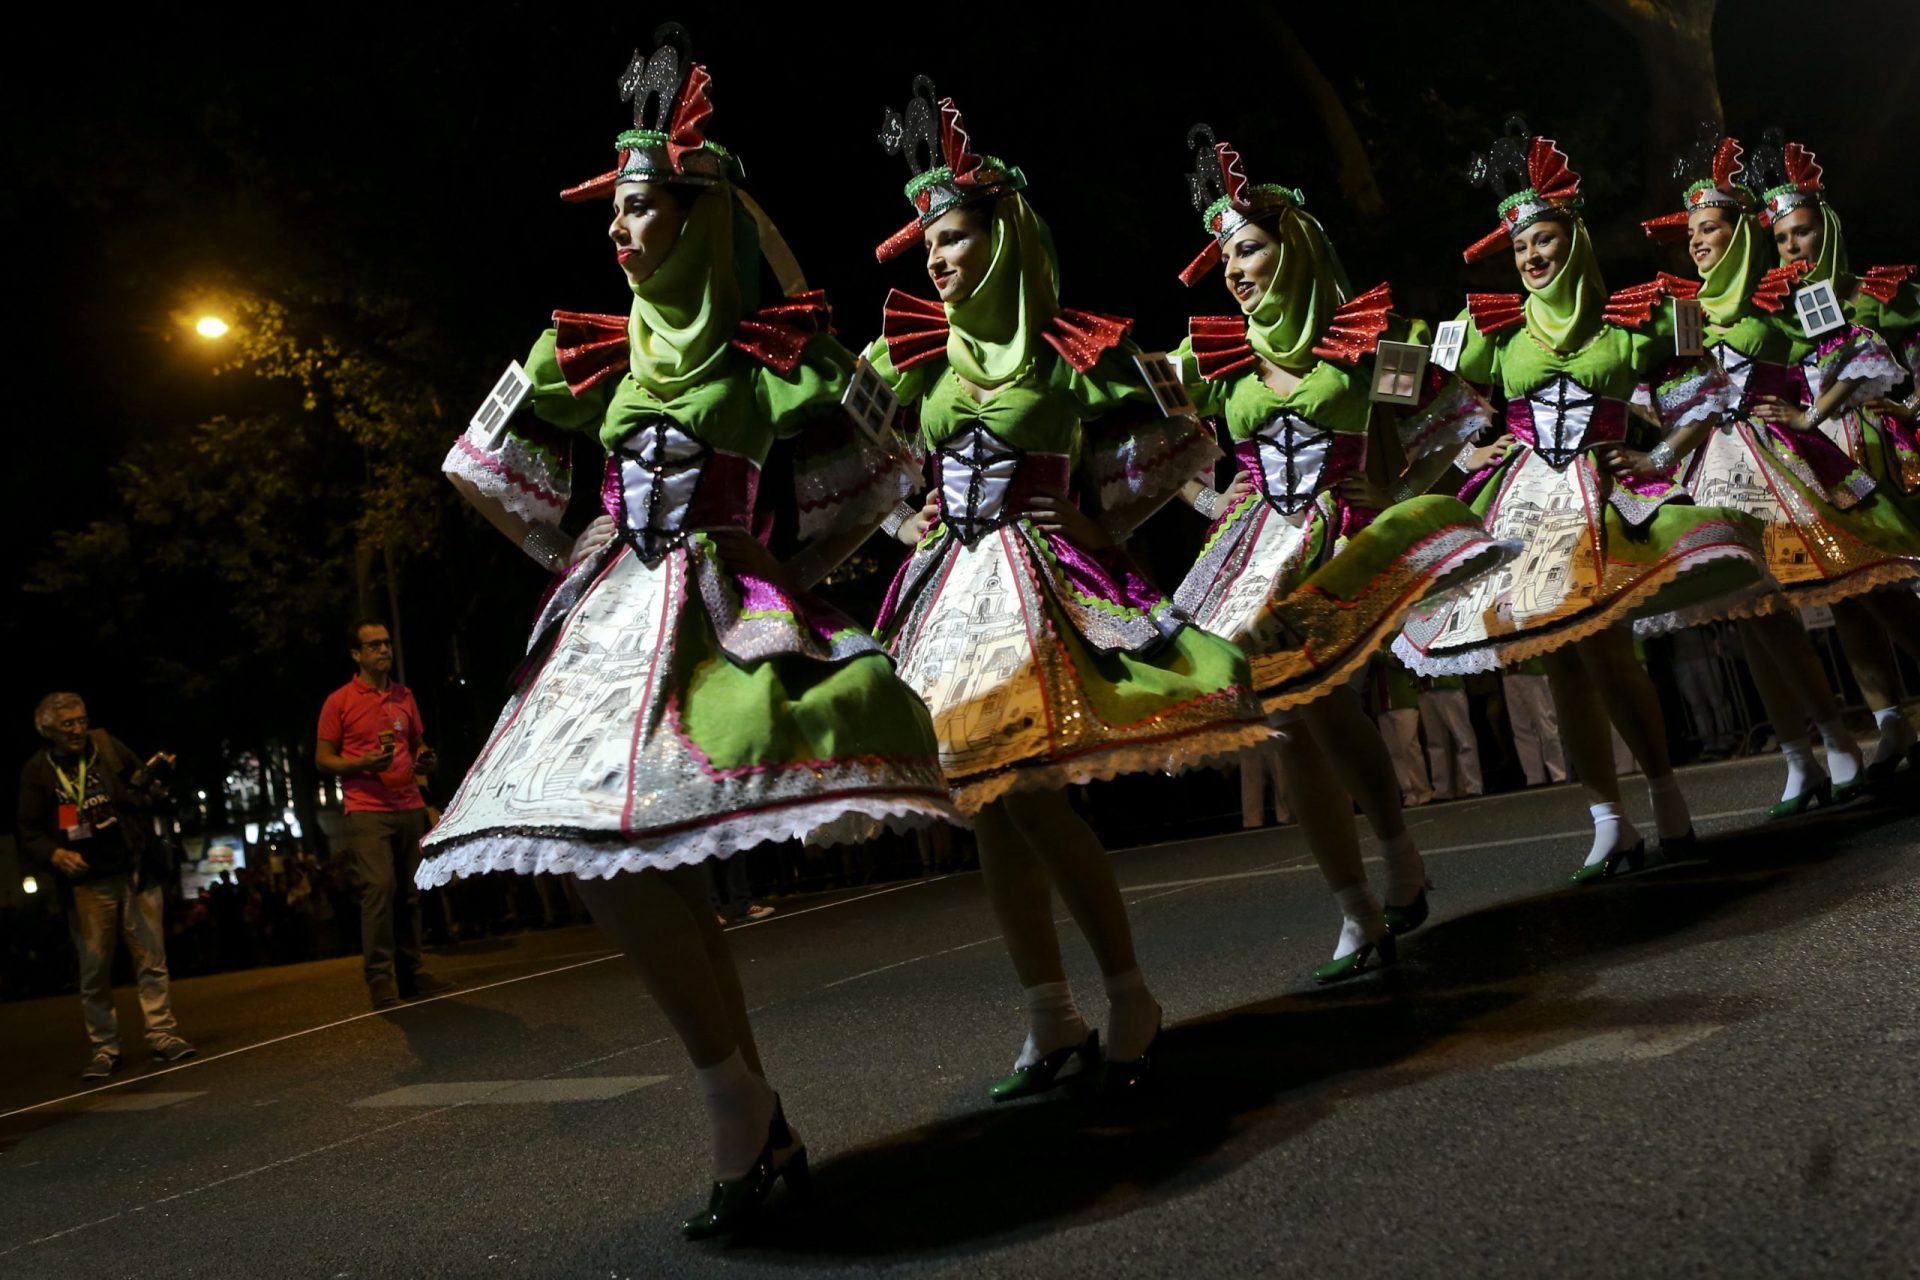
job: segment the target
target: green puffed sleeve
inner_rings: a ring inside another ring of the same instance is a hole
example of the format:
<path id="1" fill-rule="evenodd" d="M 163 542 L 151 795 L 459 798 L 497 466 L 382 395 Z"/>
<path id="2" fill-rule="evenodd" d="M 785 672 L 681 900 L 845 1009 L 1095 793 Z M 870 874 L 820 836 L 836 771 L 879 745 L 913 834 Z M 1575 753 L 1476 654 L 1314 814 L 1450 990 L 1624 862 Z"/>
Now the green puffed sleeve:
<path id="1" fill-rule="evenodd" d="M 577 394 L 570 388 L 560 367 L 556 351 L 557 332 L 549 328 L 538 338 L 523 364 L 532 384 L 528 402 L 533 412 L 544 421 L 568 431 L 592 431 L 597 429 L 604 416 L 613 391 L 619 380 L 616 376 L 608 376 Z"/>
<path id="2" fill-rule="evenodd" d="M 1103 354 L 1097 362 L 1084 372 L 1077 370 L 1063 358 L 1055 357 L 1049 383 L 1052 390 L 1063 393 L 1077 405 L 1082 420 L 1091 420 L 1125 407 L 1157 411 L 1157 403 L 1133 359 L 1141 349 L 1130 340 L 1124 340 Z"/>
<path id="3" fill-rule="evenodd" d="M 866 351 L 866 357 L 874 369 L 893 389 L 904 406 L 913 406 L 923 399 L 930 389 L 938 368 L 944 365 L 944 359 L 925 361 L 904 372 L 894 368 L 885 339 L 877 337 Z"/>
<path id="4" fill-rule="evenodd" d="M 754 372 L 756 401 L 760 412 L 779 437 L 792 436 L 823 413 L 840 408 L 855 362 L 854 357 L 830 334 L 822 333 L 812 336 L 792 372 L 786 375 L 756 362 Z"/>
<path id="5" fill-rule="evenodd" d="M 1466 323 L 1466 334 L 1455 373 L 1465 381 L 1482 386 L 1493 386 L 1498 384 L 1501 374 L 1501 354 L 1504 344 L 1498 334 L 1486 335 L 1479 332 L 1470 311 L 1464 309 L 1457 318 Z"/>
<path id="6" fill-rule="evenodd" d="M 1185 388 L 1201 417 L 1224 417 L 1229 382 L 1224 379 L 1211 383 L 1200 375 L 1198 363 L 1193 353 L 1191 336 L 1181 342 L 1168 356 L 1177 362 Z"/>

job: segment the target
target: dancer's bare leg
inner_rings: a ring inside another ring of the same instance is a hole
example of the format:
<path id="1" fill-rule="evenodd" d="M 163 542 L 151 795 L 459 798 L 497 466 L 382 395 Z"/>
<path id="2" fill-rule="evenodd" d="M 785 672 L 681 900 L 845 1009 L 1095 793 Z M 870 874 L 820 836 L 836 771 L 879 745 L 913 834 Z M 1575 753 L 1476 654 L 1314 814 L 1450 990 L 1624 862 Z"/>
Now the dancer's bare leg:
<path id="1" fill-rule="evenodd" d="M 1018 831 L 1003 799 L 985 807 L 976 819 L 975 832 L 986 890 L 1010 957 L 1023 988 L 1066 981 L 1053 920 L 1051 886 L 1047 874 Z"/>
<path id="2" fill-rule="evenodd" d="M 1900 705 L 1901 690 L 1894 648 L 1896 643 L 1920 661 L 1920 598 L 1907 591 L 1889 590 L 1866 593 L 1831 605 L 1838 638 L 1880 735 L 1870 764 L 1876 771 L 1892 769 L 1912 748 L 1917 738 Z"/>
<path id="3" fill-rule="evenodd" d="M 1130 925 L 1109 857 L 1095 833 L 1073 809 L 1062 791 L 1036 790 L 1011 793 L 988 808 L 1004 826 L 993 827 L 995 840 L 1017 840 L 1029 871 L 1003 878 L 1002 888 L 992 890 L 1003 929 L 1018 928 L 1040 937 L 1030 907 L 1010 900 L 1018 893 L 1031 894 L 1044 904 L 1046 938 L 1051 939 L 1051 956 L 1035 956 L 1037 942 L 1025 940 L 1020 947 L 1029 953 L 1028 968 L 1015 961 L 1027 989 L 1030 1035 L 1017 1066 L 1026 1065 L 1031 1057 L 1084 1040 L 1084 1025 L 1067 991 L 1051 917 L 1049 886 L 1057 890 L 1100 965 L 1109 1001 L 1106 1053 L 1115 1061 L 1132 1061 L 1143 1057 L 1159 1029 L 1161 1013 L 1138 968 Z M 1043 974 L 1050 958 L 1051 975 L 1028 982 L 1028 974 Z M 1015 862 L 1004 857 L 999 865 L 1003 870 Z"/>
<path id="4" fill-rule="evenodd" d="M 1391 758 L 1375 721 L 1367 715 L 1356 691 L 1342 686 L 1303 709 L 1301 717 L 1343 790 L 1357 803 L 1382 847 L 1389 870 L 1388 905 L 1409 906 L 1426 886 L 1426 867 L 1406 828 L 1401 796 Z"/>
<path id="5" fill-rule="evenodd" d="M 1383 910 L 1367 884 L 1351 801 L 1332 768 L 1317 737 L 1303 719 L 1287 726 L 1279 749 L 1293 795 L 1295 814 L 1330 892 L 1334 895 L 1342 914 L 1342 926 L 1330 964 L 1342 960 L 1387 933 Z"/>
<path id="6" fill-rule="evenodd" d="M 620 874 L 610 879 L 579 879 L 576 886 L 600 928 L 627 956 L 681 1040 L 695 1067 L 713 1124 L 715 1178 L 726 1182 L 745 1176 L 769 1140 L 777 1099 L 765 1080 L 748 1022 L 736 968 L 709 901 L 705 869 L 696 864 L 667 870 Z"/>
<path id="7" fill-rule="evenodd" d="M 1587 664 L 1576 646 L 1564 646 L 1546 655 L 1544 660 L 1564 745 L 1588 797 L 1596 834 L 1585 865 L 1594 866 L 1639 843 L 1639 836 L 1624 814 L 1613 756 L 1610 716 Z"/>
<path id="8" fill-rule="evenodd" d="M 1742 634 L 1753 642 L 1747 645 L 1749 662 L 1788 765 L 1789 774 L 1783 799 L 1790 799 L 1815 785 L 1817 764 L 1812 764 L 1805 724 L 1810 717 L 1827 749 L 1826 773 L 1839 788 L 1856 781 L 1865 763 L 1856 740 L 1845 725 L 1839 705 L 1820 660 L 1796 613 L 1780 611 L 1741 623 Z M 1764 653 L 1763 660 L 1755 664 L 1756 653 Z"/>
<path id="9" fill-rule="evenodd" d="M 1582 640 L 1576 648 L 1590 680 L 1618 733 L 1642 767 L 1662 843 L 1674 847 L 1693 833 L 1690 814 L 1672 767 L 1663 712 L 1652 679 L 1634 652 L 1631 630 L 1624 626 L 1617 626 Z"/>

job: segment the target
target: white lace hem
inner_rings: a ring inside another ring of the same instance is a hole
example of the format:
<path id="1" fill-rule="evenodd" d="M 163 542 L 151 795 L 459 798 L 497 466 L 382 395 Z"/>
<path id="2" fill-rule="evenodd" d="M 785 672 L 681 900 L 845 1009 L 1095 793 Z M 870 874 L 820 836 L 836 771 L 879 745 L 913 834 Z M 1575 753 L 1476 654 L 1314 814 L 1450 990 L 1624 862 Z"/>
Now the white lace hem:
<path id="1" fill-rule="evenodd" d="M 1393 640 L 1393 653 L 1413 671 L 1424 676 L 1464 675 L 1498 671 L 1509 665 L 1544 655 L 1629 620 L 1634 611 L 1657 592 L 1706 565 L 1722 559 L 1756 559 L 1753 550 L 1738 546 L 1723 546 L 1703 550 L 1643 581 L 1638 588 L 1621 594 L 1603 608 L 1577 620 L 1555 627 L 1546 634 L 1530 636 L 1523 631 L 1504 641 L 1491 641 L 1454 653 L 1440 655 L 1422 654 L 1407 640 L 1404 631 Z"/>
<path id="2" fill-rule="evenodd" d="M 918 797 L 838 797 L 780 809 L 740 814 L 723 822 L 658 839 L 618 845 L 603 845 L 560 836 L 504 834 L 496 836 L 479 835 L 422 861 L 414 880 L 421 889 L 437 888 L 455 878 L 499 871 L 527 874 L 572 874 L 584 879 L 607 878 L 625 872 L 666 869 L 729 856 L 765 842 L 799 839 L 820 845 L 869 839 L 883 830 L 904 831 L 955 820 L 955 814 L 944 804 Z"/>
<path id="3" fill-rule="evenodd" d="M 1774 613 L 1828 605 L 1876 590 L 1920 581 L 1920 565 L 1902 561 L 1890 561 L 1835 579 L 1783 585 L 1775 582 L 1762 583 L 1743 596 L 1730 596 L 1634 622 L 1635 635 L 1653 637 L 1714 621 L 1750 619 Z"/>

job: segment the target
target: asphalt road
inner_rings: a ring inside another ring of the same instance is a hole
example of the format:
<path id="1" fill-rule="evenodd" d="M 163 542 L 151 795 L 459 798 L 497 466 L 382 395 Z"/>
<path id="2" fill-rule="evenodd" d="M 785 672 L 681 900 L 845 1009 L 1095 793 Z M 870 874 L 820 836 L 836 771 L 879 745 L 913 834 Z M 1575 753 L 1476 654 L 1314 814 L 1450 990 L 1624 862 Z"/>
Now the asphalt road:
<path id="1" fill-rule="evenodd" d="M 991 1109 L 983 1091 L 1019 1048 L 1019 994 L 973 874 L 810 899 L 733 934 L 771 1076 L 815 1154 L 814 1211 L 772 1213 L 754 1237 L 728 1248 L 682 1244 L 674 1223 L 704 1202 L 705 1120 L 688 1064 L 638 984 L 584 927 L 442 952 L 433 968 L 462 985 L 454 995 L 371 1016 L 352 960 L 180 981 L 175 1006 L 202 1057 L 81 1093 L 79 1013 L 71 998 L 0 1007 L 0 1276 L 799 1276 L 860 1270 L 936 1276 L 1914 1275 L 1920 1272 L 1920 943 L 1920 809 L 1903 798 L 1758 830 L 1751 819 L 1779 785 L 1775 759 L 1694 768 L 1685 777 L 1706 840 L 1700 857 L 1587 890 L 1562 888 L 1588 841 L 1579 793 L 1565 787 L 1414 811 L 1438 888 L 1434 917 L 1384 974 L 1319 991 L 1304 976 L 1330 950 L 1337 920 L 1294 830 L 1273 830 L 1117 854 L 1147 972 L 1169 1015 L 1161 1090 L 1133 1111 L 1110 1115 L 1064 1099 Z M 1069 966 L 1088 1006 L 1104 1009 L 1090 957 L 1068 928 Z M 1630 779 L 1630 813 L 1646 818 L 1644 786 Z"/>

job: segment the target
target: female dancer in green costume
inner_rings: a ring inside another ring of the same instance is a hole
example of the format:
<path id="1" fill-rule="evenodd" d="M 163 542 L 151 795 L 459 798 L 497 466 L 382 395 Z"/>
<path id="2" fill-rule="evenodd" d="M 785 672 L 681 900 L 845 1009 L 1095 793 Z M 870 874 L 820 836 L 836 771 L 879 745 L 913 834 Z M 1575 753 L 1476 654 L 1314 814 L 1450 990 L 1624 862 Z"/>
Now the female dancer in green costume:
<path id="1" fill-rule="evenodd" d="M 611 242 L 634 297 L 627 317 L 560 312 L 527 361 L 535 422 L 486 410 L 451 451 L 445 469 L 492 521 L 562 574 L 544 604 L 528 672 L 426 845 L 419 884 L 488 871 L 571 873 L 597 922 L 631 959 L 693 1060 L 713 1120 L 715 1180 L 708 1209 L 682 1224 L 689 1238 L 727 1232 L 752 1216 L 779 1178 L 804 1191 L 807 1155 L 765 1079 L 733 959 L 709 902 L 703 863 L 769 840 L 864 838 L 878 825 L 952 819 L 928 714 L 865 631 L 805 592 L 867 535 L 913 480 L 910 460 L 863 436 L 838 408 L 853 361 L 827 334 L 824 296 L 806 292 L 783 242 L 734 182 L 738 163 L 704 136 L 709 80 L 705 66 L 685 63 L 685 32 L 667 26 L 652 57 L 636 56 L 622 87 L 634 101 L 635 129 L 620 135 L 618 169 L 563 193 L 568 200 L 612 199 Z M 795 435 L 806 546 L 793 562 L 778 564 L 753 534 L 760 465 L 779 436 Z M 606 514 L 568 551 L 556 525 L 568 502 L 568 432 L 593 432 L 609 454 L 600 494 Z M 763 253 L 793 297 L 758 306 Z"/>
<path id="2" fill-rule="evenodd" d="M 1769 570 L 1778 588 L 1735 603 L 1718 602 L 1635 624 L 1644 635 L 1721 617 L 1739 617 L 1750 667 L 1789 768 L 1785 791 L 1768 816 L 1793 816 L 1817 801 L 1845 800 L 1868 783 L 1862 758 L 1798 615 L 1799 608 L 1844 600 L 1885 584 L 1920 578 L 1920 535 L 1856 464 L 1813 427 L 1776 422 L 1783 408 L 1813 401 L 1789 338 L 1775 317 L 1791 292 L 1792 268 L 1773 267 L 1753 212 L 1758 202 L 1744 184 L 1740 144 L 1713 131 L 1675 169 L 1686 180 L 1681 209 L 1644 224 L 1655 238 L 1685 238 L 1701 282 L 1662 277 L 1675 297 L 1699 302 L 1704 343 L 1738 394 L 1732 410 L 1710 431 L 1700 422 L 1677 432 L 1649 457 L 1626 452 L 1623 460 L 1639 474 L 1676 474 L 1700 504 L 1743 510 L 1764 522 Z M 1851 398 L 1864 400 L 1885 384 L 1860 377 L 1866 365 L 1891 366 L 1890 358 L 1874 336 L 1858 328 L 1824 345 L 1830 376 L 1811 413 L 1824 419 Z M 1827 771 L 1814 761 L 1804 729 L 1811 718 L 1827 747 Z"/>
<path id="3" fill-rule="evenodd" d="M 878 249 L 883 262 L 922 246 L 939 303 L 893 291 L 869 360 L 896 391 L 936 469 L 935 499 L 923 513 L 900 508 L 895 530 L 915 551 L 897 576 L 875 628 L 931 710 L 956 806 L 974 816 L 985 883 L 1028 1001 L 1029 1031 L 1012 1073 L 992 1088 L 996 1101 L 1037 1093 L 1094 1064 L 1099 1042 L 1079 1013 L 1064 977 L 1050 899 L 1057 888 L 1100 964 L 1110 1000 L 1104 1077 L 1108 1090 L 1127 1090 L 1144 1076 L 1161 1017 L 1134 958 L 1131 932 L 1106 851 L 1063 797 L 1066 784 L 1145 770 L 1174 771 L 1226 756 L 1269 737 L 1238 649 L 1187 625 L 1116 549 L 1117 543 L 1217 452 L 1197 421 L 1162 417 L 1125 337 L 1131 322 L 1060 307 L 1051 235 L 1024 197 L 1021 171 L 973 151 L 956 107 L 921 76 L 906 113 L 889 113 L 887 147 L 907 156 L 915 218 Z"/>
<path id="4" fill-rule="evenodd" d="M 1355 298 L 1324 231 L 1291 188 L 1248 182 L 1238 153 L 1201 124 L 1188 133 L 1198 158 L 1188 184 L 1210 237 L 1208 247 L 1181 275 L 1188 285 L 1219 264 L 1242 314 L 1193 318 L 1188 339 L 1174 354 L 1192 398 L 1205 415 L 1223 418 L 1241 471 L 1225 495 L 1193 480 L 1183 494 L 1212 524 L 1204 550 L 1174 598 L 1184 615 L 1248 652 L 1257 693 L 1283 728 L 1282 753 L 1299 819 L 1344 919 L 1332 959 L 1313 972 L 1320 983 L 1346 979 L 1395 954 L 1394 936 L 1417 927 L 1427 916 L 1425 866 L 1405 824 L 1390 755 L 1350 681 L 1421 599 L 1495 568 L 1516 548 L 1492 542 L 1467 506 L 1452 496 L 1416 496 L 1389 506 L 1384 490 L 1401 482 L 1402 459 L 1448 458 L 1492 421 L 1491 406 L 1457 379 L 1439 372 L 1417 385 L 1422 403 L 1396 422 L 1372 397 L 1380 342 L 1425 344 L 1425 326 L 1395 318 L 1385 284 Z M 1357 801 L 1386 852 L 1390 883 L 1383 908 L 1368 886 L 1351 813 Z"/>
<path id="5" fill-rule="evenodd" d="M 1526 294 L 1470 294 L 1458 373 L 1469 381 L 1501 384 L 1507 397 L 1506 437 L 1474 456 L 1468 492 L 1493 537 L 1516 537 L 1526 545 L 1517 560 L 1436 607 L 1421 606 L 1395 642 L 1395 650 L 1414 670 L 1434 675 L 1500 668 L 1536 655 L 1545 657 L 1562 733 L 1590 799 L 1596 835 L 1576 883 L 1599 879 L 1641 862 L 1645 843 L 1622 811 L 1607 725 L 1614 723 L 1647 774 L 1659 836 L 1668 849 L 1691 838 L 1691 821 L 1669 761 L 1659 700 L 1621 624 L 1753 585 L 1761 576 L 1758 523 L 1741 513 L 1693 506 L 1677 483 L 1610 471 L 1602 463 L 1637 430 L 1628 402 L 1638 385 L 1673 362 L 1673 338 L 1653 321 L 1663 291 L 1657 283 L 1606 294 L 1579 210 L 1578 177 L 1550 139 L 1529 137 L 1516 116 L 1488 156 L 1476 161 L 1476 177 L 1500 190 L 1520 186 L 1500 204 L 1501 225 L 1466 252 L 1469 262 L 1510 250 Z M 1659 388 L 1657 411 L 1670 429 L 1718 415 L 1728 386 L 1716 363 L 1704 360 Z"/>
<path id="6" fill-rule="evenodd" d="M 1876 398 L 1826 417 L 1817 427 L 1871 473 L 1880 493 L 1890 496 L 1920 521 L 1920 404 L 1912 379 L 1920 358 L 1920 297 L 1912 265 L 1851 270 L 1840 216 L 1826 200 L 1822 170 L 1810 151 L 1770 130 L 1755 159 L 1764 185 L 1761 219 L 1771 232 L 1783 265 L 1806 264 L 1801 286 L 1825 281 L 1834 289 L 1848 323 L 1877 333 L 1901 363 L 1890 367 L 1865 367 L 1856 374 L 1879 389 Z M 1867 767 L 1876 776 L 1891 773 L 1904 755 L 1920 767 L 1920 745 L 1898 704 L 1900 687 L 1893 649 L 1895 642 L 1920 661 L 1920 598 L 1896 587 L 1842 601 L 1833 610 L 1837 634 L 1882 736 Z M 1801 364 L 1812 387 L 1823 387 L 1832 364 L 1831 335 L 1809 340 L 1792 324 Z M 1791 405 L 1777 411 L 1781 422 L 1794 421 Z M 1898 398 L 1891 388 L 1905 384 Z"/>

